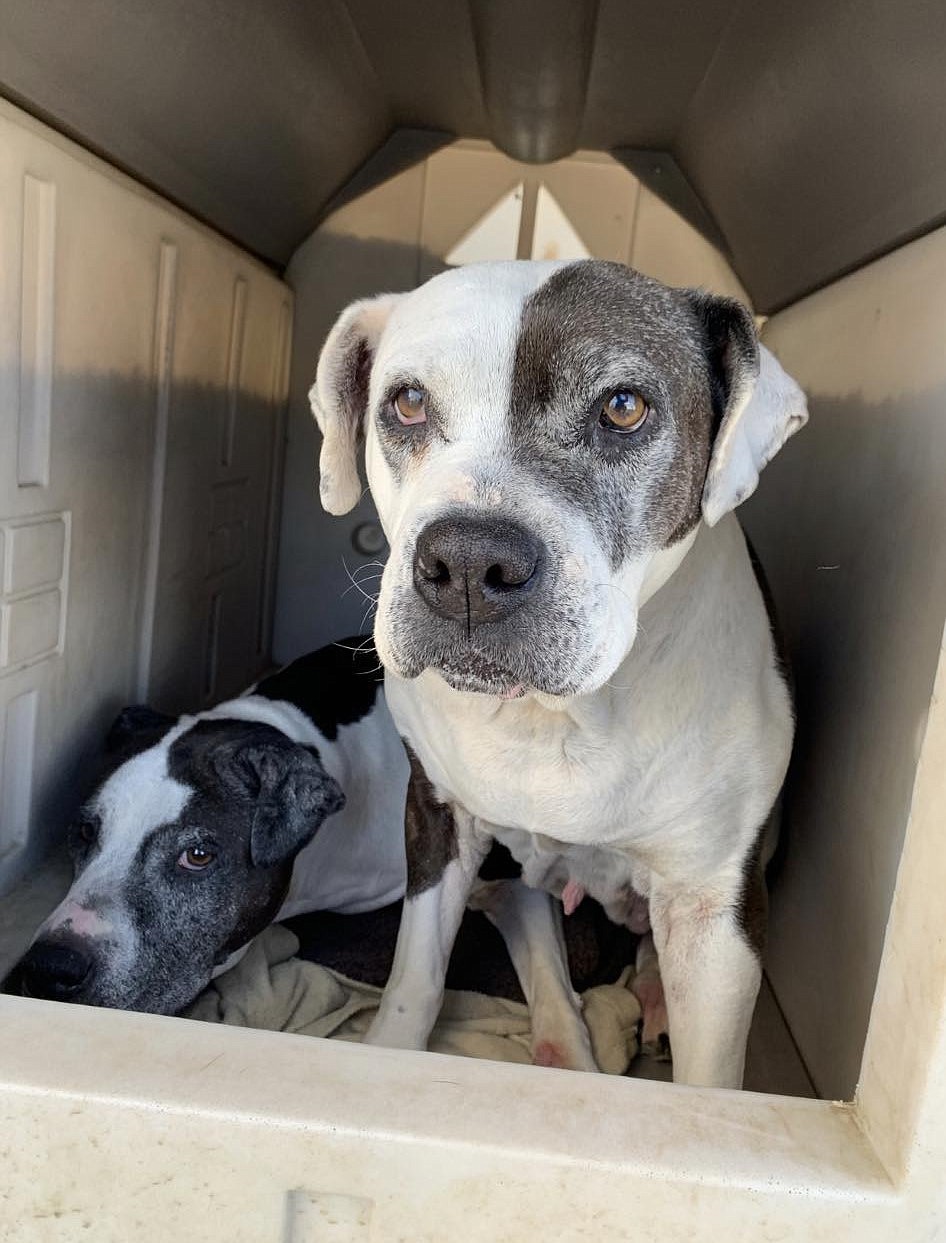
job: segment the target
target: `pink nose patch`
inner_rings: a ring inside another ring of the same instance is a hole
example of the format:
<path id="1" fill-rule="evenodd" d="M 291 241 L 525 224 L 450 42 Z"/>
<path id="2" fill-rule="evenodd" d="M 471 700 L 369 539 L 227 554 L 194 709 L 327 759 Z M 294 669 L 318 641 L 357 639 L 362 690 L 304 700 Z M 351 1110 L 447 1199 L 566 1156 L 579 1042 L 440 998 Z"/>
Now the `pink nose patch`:
<path id="1" fill-rule="evenodd" d="M 564 887 L 562 893 L 562 901 L 565 914 L 570 916 L 578 907 L 586 895 L 586 890 L 582 885 L 570 879 Z"/>
<path id="2" fill-rule="evenodd" d="M 103 936 L 108 930 L 109 926 L 99 913 L 75 902 L 70 901 L 63 904 L 50 920 L 50 928 L 62 928 L 67 926 L 77 935 L 87 937 Z"/>

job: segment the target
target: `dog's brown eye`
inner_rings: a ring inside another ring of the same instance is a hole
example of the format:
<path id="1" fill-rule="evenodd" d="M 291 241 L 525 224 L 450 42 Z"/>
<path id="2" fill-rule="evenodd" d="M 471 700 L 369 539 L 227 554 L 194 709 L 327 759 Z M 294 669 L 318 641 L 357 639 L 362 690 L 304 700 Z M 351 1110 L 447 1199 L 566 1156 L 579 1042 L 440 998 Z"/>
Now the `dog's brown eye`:
<path id="1" fill-rule="evenodd" d="M 622 433 L 633 432 L 643 425 L 649 413 L 649 407 L 641 395 L 631 390 L 619 390 L 611 395 L 609 399 L 603 404 L 600 415 L 602 425 Z"/>
<path id="2" fill-rule="evenodd" d="M 92 846 L 98 841 L 100 830 L 100 822 L 97 816 L 89 813 L 82 813 L 73 823 L 70 832 L 70 836 L 74 846 Z"/>
<path id="3" fill-rule="evenodd" d="M 186 849 L 178 858 L 178 865 L 186 870 L 199 871 L 208 867 L 214 860 L 216 856 L 211 852 L 203 849 L 194 847 Z"/>
<path id="4" fill-rule="evenodd" d="M 412 386 L 400 388 L 393 400 L 393 407 L 398 420 L 404 425 L 411 425 L 424 423 L 427 418 L 425 401 L 426 396 L 423 390 Z"/>

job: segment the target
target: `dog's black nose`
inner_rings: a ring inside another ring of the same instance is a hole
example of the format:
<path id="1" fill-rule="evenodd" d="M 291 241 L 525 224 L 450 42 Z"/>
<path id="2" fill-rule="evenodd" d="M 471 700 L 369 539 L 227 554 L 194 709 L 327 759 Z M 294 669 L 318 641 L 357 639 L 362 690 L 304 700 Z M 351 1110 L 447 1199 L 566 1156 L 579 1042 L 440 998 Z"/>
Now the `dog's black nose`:
<path id="1" fill-rule="evenodd" d="M 89 979 L 93 968 L 93 958 L 79 947 L 52 940 L 34 942 L 16 969 L 21 992 L 34 998 L 57 1000 L 70 1000 Z"/>
<path id="2" fill-rule="evenodd" d="M 446 517 L 432 521 L 420 534 L 415 547 L 413 577 L 415 588 L 431 609 L 441 617 L 467 624 L 470 628 L 486 623 L 502 620 L 523 604 L 541 580 L 545 549 L 540 541 L 519 525 L 504 519 Z"/>

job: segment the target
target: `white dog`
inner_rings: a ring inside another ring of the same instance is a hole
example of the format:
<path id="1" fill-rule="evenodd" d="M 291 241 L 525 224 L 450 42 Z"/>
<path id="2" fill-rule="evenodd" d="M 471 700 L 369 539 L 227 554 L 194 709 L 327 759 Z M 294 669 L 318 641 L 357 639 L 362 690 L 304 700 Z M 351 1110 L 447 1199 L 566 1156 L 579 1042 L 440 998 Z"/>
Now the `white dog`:
<path id="1" fill-rule="evenodd" d="M 807 418 L 804 396 L 758 341 L 751 315 L 736 302 L 689 290 L 671 290 L 619 264 L 490 264 L 449 271 L 413 292 L 354 303 L 343 313 L 325 344 L 311 398 L 323 436 L 320 495 L 327 510 L 344 514 L 360 497 L 356 448 L 365 439 L 368 480 L 391 548 L 380 591 L 374 641 L 386 668 L 388 705 L 409 750 L 407 893 L 394 968 L 371 1039 L 400 1047 L 423 1047 L 438 1012 L 449 951 L 480 862 L 494 837 L 509 846 L 528 884 L 561 897 L 569 910 L 587 891 L 618 921 L 653 930 L 678 1081 L 723 1087 L 741 1084 L 747 1034 L 759 983 L 765 906 L 764 833 L 790 758 L 794 719 L 759 585 L 733 509 L 754 491 L 762 468 Z M 645 994 L 645 1029 L 661 1025 L 664 997 L 653 987 Z M 587 1047 L 573 1033 L 563 1036 L 569 1065 L 588 1066 Z"/>

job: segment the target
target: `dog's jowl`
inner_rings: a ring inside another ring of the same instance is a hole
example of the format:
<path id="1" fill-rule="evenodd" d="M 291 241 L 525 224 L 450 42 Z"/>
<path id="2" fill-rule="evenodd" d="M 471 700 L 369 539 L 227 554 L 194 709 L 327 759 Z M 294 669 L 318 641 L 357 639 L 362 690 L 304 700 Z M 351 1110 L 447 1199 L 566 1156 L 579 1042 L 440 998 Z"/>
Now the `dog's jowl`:
<path id="1" fill-rule="evenodd" d="M 733 301 L 665 287 L 619 265 L 590 261 L 578 264 L 490 263 L 444 273 L 414 292 L 355 303 L 343 313 L 324 347 L 311 400 L 323 434 L 320 494 L 330 512 L 346 512 L 359 497 L 357 448 L 364 439 L 369 483 L 391 547 L 381 586 L 374 640 L 387 671 L 387 701 L 449 840 L 411 858 L 396 967 L 370 1037 L 377 1042 L 423 1047 L 441 1001 L 445 961 L 480 860 L 494 837 L 509 846 L 529 884 L 563 898 L 569 907 L 589 892 L 617 919 L 652 928 L 664 989 L 646 972 L 645 1020 L 654 1025 L 666 1005 L 677 1080 L 697 1084 L 738 1086 L 759 978 L 762 835 L 785 775 L 794 728 L 790 700 L 774 651 L 765 607 L 733 509 L 755 489 L 761 469 L 807 418 L 804 395 L 757 340 L 751 314 Z"/>

